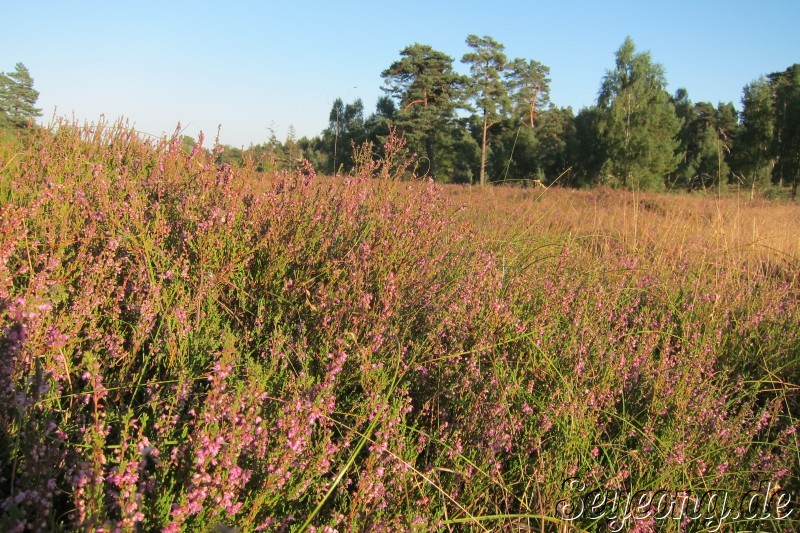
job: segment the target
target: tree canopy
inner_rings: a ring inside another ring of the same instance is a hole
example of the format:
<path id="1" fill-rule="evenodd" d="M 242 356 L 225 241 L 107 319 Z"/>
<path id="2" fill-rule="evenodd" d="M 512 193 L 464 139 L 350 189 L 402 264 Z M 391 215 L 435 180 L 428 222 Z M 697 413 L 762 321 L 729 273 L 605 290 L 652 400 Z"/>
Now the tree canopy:
<path id="1" fill-rule="evenodd" d="M 462 62 L 469 65 L 471 77 L 470 95 L 482 116 L 481 141 L 481 161 L 479 179 L 481 186 L 486 183 L 485 168 L 486 164 L 488 131 L 492 126 L 500 121 L 511 105 L 511 101 L 507 84 L 503 80 L 502 74 L 506 67 L 507 60 L 504 51 L 504 46 L 489 36 L 468 35 L 465 43 L 473 50 L 463 55 Z"/>
<path id="2" fill-rule="evenodd" d="M 34 81 L 28 69 L 21 63 L 17 63 L 13 72 L 9 73 L 0 72 L 0 127 L 26 128 L 36 117 L 41 116 L 41 109 L 35 107 L 40 93 L 34 89 Z"/>
<path id="3" fill-rule="evenodd" d="M 404 48 L 400 53 L 401 58 L 381 73 L 385 84 L 383 90 L 398 102 L 399 109 L 394 118 L 395 123 L 405 135 L 411 147 L 425 154 L 428 158 L 430 175 L 435 176 L 437 172 L 438 148 L 443 145 L 448 145 L 446 138 L 457 117 L 456 110 L 465 107 L 465 94 L 467 79 L 453 70 L 453 59 L 427 45 L 417 43 Z"/>
<path id="4" fill-rule="evenodd" d="M 664 188 L 665 177 L 677 167 L 680 157 L 677 153 L 680 124 L 669 94 L 666 90 L 666 81 L 663 66 L 652 62 L 649 52 L 637 52 L 632 40 L 629 36 L 617 51 L 615 68 L 608 71 L 602 81 L 597 103 L 600 110 L 598 130 L 604 141 L 605 159 L 602 169 L 603 174 L 610 183 L 629 188 L 656 189 Z"/>

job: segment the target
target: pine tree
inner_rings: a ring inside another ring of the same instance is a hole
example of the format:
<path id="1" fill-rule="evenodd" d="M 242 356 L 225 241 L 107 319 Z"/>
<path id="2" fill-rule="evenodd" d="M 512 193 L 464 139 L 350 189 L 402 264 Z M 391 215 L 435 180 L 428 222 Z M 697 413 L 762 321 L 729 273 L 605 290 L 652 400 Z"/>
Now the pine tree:
<path id="1" fill-rule="evenodd" d="M 472 77 L 472 96 L 479 111 L 482 115 L 481 147 L 480 184 L 485 186 L 486 180 L 485 172 L 487 153 L 487 141 L 489 129 L 503 118 L 511 104 L 509 89 L 501 75 L 506 68 L 507 59 L 503 51 L 505 47 L 489 36 L 479 37 L 475 35 L 469 35 L 466 40 L 467 45 L 474 50 L 463 56 L 462 63 L 469 64 Z"/>
<path id="2" fill-rule="evenodd" d="M 399 102 L 399 109 L 394 115 L 394 122 L 405 135 L 410 148 L 424 153 L 427 157 L 429 165 L 429 174 L 433 176 L 437 175 L 440 147 L 448 141 L 448 132 L 456 121 L 456 109 L 465 107 L 464 92 L 467 80 L 452 69 L 453 59 L 427 45 L 416 43 L 405 48 L 400 52 L 401 58 L 381 73 L 385 83 L 383 90 Z"/>
<path id="3" fill-rule="evenodd" d="M 17 63 L 13 73 L 0 73 L 0 127 L 7 127 L 26 128 L 34 118 L 41 116 L 41 109 L 35 107 L 39 94 L 33 87 L 33 80 L 27 68 L 21 63 Z"/>
<path id="4" fill-rule="evenodd" d="M 546 109 L 549 102 L 550 80 L 549 76 L 550 68 L 534 60 L 527 61 L 523 59 L 517 58 L 510 62 L 507 68 L 507 74 L 508 86 L 520 117 L 532 128 L 536 127 L 539 117 L 540 109 Z"/>

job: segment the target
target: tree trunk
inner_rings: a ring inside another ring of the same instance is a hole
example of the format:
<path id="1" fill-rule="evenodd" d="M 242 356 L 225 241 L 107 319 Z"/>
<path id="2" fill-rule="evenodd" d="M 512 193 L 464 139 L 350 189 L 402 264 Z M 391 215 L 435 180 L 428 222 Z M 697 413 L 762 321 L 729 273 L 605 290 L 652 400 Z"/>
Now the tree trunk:
<path id="1" fill-rule="evenodd" d="M 429 162 L 429 166 L 428 173 L 431 178 L 435 178 L 435 164 L 434 157 L 435 159 L 434 148 L 434 144 L 432 138 L 427 138 L 425 143 L 426 145 L 426 151 Z"/>
<path id="2" fill-rule="evenodd" d="M 488 119 L 487 114 L 484 108 L 484 122 L 483 127 L 482 146 L 481 157 L 480 180 L 480 186 L 486 185 L 485 174 L 486 149 L 488 126 Z"/>
<path id="3" fill-rule="evenodd" d="M 530 127 L 533 128 L 535 127 L 535 116 L 538 116 L 538 113 L 536 111 L 536 103 L 538 95 L 538 88 L 534 93 L 530 101 L 530 110 L 529 108 L 530 116 Z"/>

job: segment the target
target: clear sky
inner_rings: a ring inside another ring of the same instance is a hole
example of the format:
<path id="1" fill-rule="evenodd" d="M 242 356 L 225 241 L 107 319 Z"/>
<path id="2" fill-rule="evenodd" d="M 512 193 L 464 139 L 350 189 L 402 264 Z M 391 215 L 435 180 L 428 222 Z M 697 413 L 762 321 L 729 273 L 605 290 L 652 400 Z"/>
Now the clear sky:
<path id="1" fill-rule="evenodd" d="M 348 102 L 360 96 L 369 115 L 382 91 L 380 73 L 399 57 L 400 49 L 416 42 L 428 44 L 454 58 L 457 71 L 468 72 L 461 62 L 467 34 L 489 35 L 505 45 L 507 56 L 534 59 L 551 68 L 551 101 L 558 106 L 572 106 L 575 111 L 594 103 L 603 74 L 614 65 L 614 53 L 629 34 L 639 50 L 649 50 L 654 61 L 665 66 L 670 92 L 685 86 L 692 101 L 733 102 L 739 109 L 742 87 L 760 76 L 800 62 L 800 0 L 708 0 L 653 2 L 648 0 L 458 1 L 330 1 L 194 2 L 42 1 L 6 1 L 0 23 L 0 71 L 12 71 L 16 62 L 23 62 L 32 73 L 46 124 L 54 114 L 95 122 L 102 114 L 111 119 L 125 117 L 141 131 L 157 135 L 173 131 L 179 121 L 193 137 L 201 130 L 212 140 L 221 124 L 220 142 L 241 147 L 266 141 L 271 128 L 282 141 L 292 124 L 298 137 L 318 135 L 327 125 L 331 105 L 337 96 Z"/>

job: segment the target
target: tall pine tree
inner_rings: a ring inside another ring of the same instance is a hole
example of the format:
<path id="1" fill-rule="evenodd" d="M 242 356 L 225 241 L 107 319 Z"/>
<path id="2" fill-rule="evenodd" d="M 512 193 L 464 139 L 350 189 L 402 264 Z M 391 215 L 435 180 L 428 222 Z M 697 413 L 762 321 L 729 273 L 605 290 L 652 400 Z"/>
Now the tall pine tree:
<path id="1" fill-rule="evenodd" d="M 41 109 L 35 107 L 40 93 L 33 88 L 34 83 L 29 71 L 22 63 L 17 63 L 14 72 L 8 73 L 0 73 L 0 127 L 7 127 L 26 128 L 32 120 L 41 115 Z"/>
<path id="2" fill-rule="evenodd" d="M 511 104 L 508 87 L 503 79 L 502 74 L 506 67 L 507 59 L 504 53 L 504 46 L 489 36 L 479 37 L 475 35 L 469 35 L 466 40 L 467 45 L 473 50 L 463 56 L 462 62 L 469 65 L 472 78 L 472 88 L 471 95 L 479 111 L 482 115 L 482 130 L 481 159 L 479 179 L 482 186 L 487 182 L 485 173 L 487 154 L 487 141 L 489 129 L 503 118 Z"/>
<path id="3" fill-rule="evenodd" d="M 467 79 L 453 71 L 453 59 L 445 54 L 434 49 L 430 46 L 416 43 L 405 48 L 400 52 L 401 58 L 381 73 L 385 84 L 383 90 L 398 101 L 399 108 L 394 117 L 394 122 L 405 135 L 411 149 L 426 154 L 429 164 L 429 174 L 435 177 L 438 171 L 439 147 L 448 143 L 448 134 L 456 120 L 456 110 L 460 107 L 464 107 L 464 92 Z"/>
<path id="4" fill-rule="evenodd" d="M 540 110 L 546 108 L 549 102 L 550 80 L 549 76 L 550 68 L 534 60 L 527 61 L 523 59 L 517 58 L 509 63 L 506 76 L 511 94 L 520 117 L 533 129 L 538 123 Z"/>

